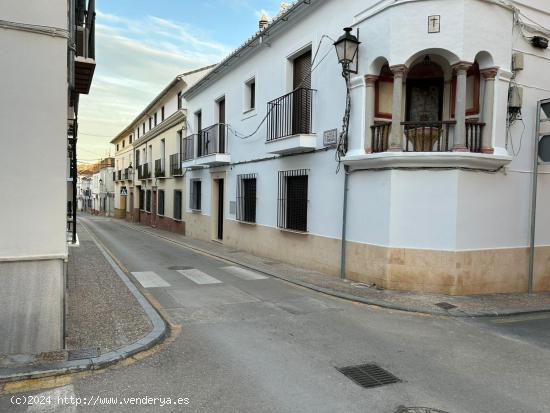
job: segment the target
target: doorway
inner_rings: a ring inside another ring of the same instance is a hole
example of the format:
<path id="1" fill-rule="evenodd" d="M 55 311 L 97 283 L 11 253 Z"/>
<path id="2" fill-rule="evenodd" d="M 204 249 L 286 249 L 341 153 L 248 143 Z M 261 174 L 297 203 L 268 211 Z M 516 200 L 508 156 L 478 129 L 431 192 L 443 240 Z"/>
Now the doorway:
<path id="1" fill-rule="evenodd" d="M 217 239 L 221 241 L 223 238 L 224 206 L 224 179 L 217 179 L 218 203 L 217 229 Z"/>

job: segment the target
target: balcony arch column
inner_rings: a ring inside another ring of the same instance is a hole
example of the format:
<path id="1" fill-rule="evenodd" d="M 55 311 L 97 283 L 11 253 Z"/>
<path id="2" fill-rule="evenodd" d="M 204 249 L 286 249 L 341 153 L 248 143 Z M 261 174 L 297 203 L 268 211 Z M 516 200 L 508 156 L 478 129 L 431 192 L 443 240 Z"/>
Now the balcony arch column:
<path id="1" fill-rule="evenodd" d="M 452 150 L 454 151 L 461 152 L 469 151 L 466 145 L 466 127 L 465 123 L 466 119 L 466 109 L 467 87 L 467 73 L 472 64 L 468 62 L 458 62 L 452 67 L 456 74 L 456 84 L 455 107 L 455 117 L 456 123 L 454 131 L 454 142 Z"/>
<path id="2" fill-rule="evenodd" d="M 403 85 L 407 69 L 407 65 L 396 65 L 389 67 L 394 76 L 392 102 L 392 113 L 391 130 L 388 151 L 403 151 L 403 134 L 401 130 L 401 123 L 403 119 L 402 103 L 403 95 Z"/>
<path id="3" fill-rule="evenodd" d="M 499 68 L 493 67 L 491 68 L 483 69 L 479 72 L 485 81 L 485 97 L 483 103 L 483 118 L 482 120 L 485 124 L 482 134 L 481 152 L 490 154 L 494 153 L 494 149 L 492 146 L 492 136 L 494 113 L 494 109 L 495 101 L 494 103 L 495 80 Z"/>
<path id="4" fill-rule="evenodd" d="M 376 87 L 376 82 L 379 76 L 375 75 L 365 75 L 364 79 L 365 85 L 365 112 L 364 116 L 365 120 L 365 129 L 364 148 L 366 153 L 372 153 L 372 130 L 371 128 L 374 124 L 375 115 L 375 111 L 376 101 L 375 103 L 376 93 L 375 89 Z"/>

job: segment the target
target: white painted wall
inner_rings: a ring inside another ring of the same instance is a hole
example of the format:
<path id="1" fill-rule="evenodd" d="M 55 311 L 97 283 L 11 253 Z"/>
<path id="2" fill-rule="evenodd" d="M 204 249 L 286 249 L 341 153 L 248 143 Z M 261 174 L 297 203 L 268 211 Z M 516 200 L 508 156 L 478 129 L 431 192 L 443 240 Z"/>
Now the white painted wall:
<path id="1" fill-rule="evenodd" d="M 453 250 L 526 246 L 528 231 L 530 166 L 533 144 L 534 110 L 538 99 L 550 97 L 550 52 L 535 49 L 512 31 L 512 14 L 509 10 L 481 0 L 401 1 L 375 1 L 329 0 L 313 2 L 308 11 L 286 26 L 283 32 L 266 39 L 267 45 L 257 48 L 253 54 L 232 65 L 217 81 L 188 96 L 189 134 L 195 133 L 192 114 L 201 110 L 203 128 L 217 122 L 217 99 L 225 95 L 227 123 L 242 136 L 254 131 L 266 115 L 266 103 L 290 91 L 289 58 L 302 48 L 311 47 L 315 50 L 323 34 L 336 38 L 341 34 L 341 28 L 352 24 L 361 29 L 360 76 L 373 72 L 373 62 L 382 55 L 392 64 L 408 64 L 415 57 L 441 49 L 452 64 L 460 60 L 473 61 L 480 52 L 487 52 L 492 58 L 482 61 L 485 66 L 499 66 L 501 70 L 495 86 L 495 109 L 493 145 L 497 154 L 512 154 L 515 158 L 505 171 L 494 174 L 470 171 L 397 171 L 357 172 L 350 179 L 348 228 L 349 240 L 388 246 Z M 228 170 L 226 218 L 235 219 L 229 212 L 229 202 L 235 200 L 236 175 L 240 173 L 258 173 L 257 223 L 276 227 L 277 170 L 310 168 L 309 229 L 311 233 L 337 238 L 341 235 L 343 176 L 335 173 L 334 150 L 259 162 L 272 156 L 267 153 L 265 123 L 254 136 L 243 140 L 229 133 L 229 149 L 232 165 Z M 322 148 L 322 131 L 334 128 L 341 129 L 345 91 L 331 41 L 323 41 L 318 59 L 329 53 L 312 74 L 312 86 L 315 90 L 314 127 L 318 141 L 317 148 Z M 524 51 L 526 68 L 514 80 L 524 87 L 523 121 L 513 125 L 509 131 L 517 153 L 512 150 L 506 127 L 506 113 L 511 55 L 513 49 Z M 368 137 L 364 125 L 364 87 L 360 78 L 354 81 L 349 151 L 363 151 L 363 140 Z M 210 215 L 210 170 L 189 171 L 186 179 L 202 178 L 202 214 Z M 256 111 L 243 113 L 243 96 L 245 84 L 252 76 L 256 77 Z M 532 1 L 528 3 L 545 10 L 539 11 L 522 7 L 530 17 L 550 27 L 550 6 L 545 2 Z M 550 220 L 540 212 L 538 243 L 550 244 Z M 539 211 L 545 211 L 550 205 L 550 191 L 544 187 L 548 180 L 545 174 L 540 183 Z M 428 15 L 441 14 L 441 33 L 427 34 Z"/>

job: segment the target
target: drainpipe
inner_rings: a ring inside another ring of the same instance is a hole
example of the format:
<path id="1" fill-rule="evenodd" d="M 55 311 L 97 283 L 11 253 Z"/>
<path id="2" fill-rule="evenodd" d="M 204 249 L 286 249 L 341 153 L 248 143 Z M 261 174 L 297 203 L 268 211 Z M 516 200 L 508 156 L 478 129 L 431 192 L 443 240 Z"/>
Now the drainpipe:
<path id="1" fill-rule="evenodd" d="M 344 168 L 344 186 L 343 201 L 342 224 L 341 247 L 341 252 L 340 275 L 340 279 L 346 279 L 346 237 L 347 215 L 348 187 L 349 176 L 351 173 L 349 169 L 349 166 L 345 165 Z"/>

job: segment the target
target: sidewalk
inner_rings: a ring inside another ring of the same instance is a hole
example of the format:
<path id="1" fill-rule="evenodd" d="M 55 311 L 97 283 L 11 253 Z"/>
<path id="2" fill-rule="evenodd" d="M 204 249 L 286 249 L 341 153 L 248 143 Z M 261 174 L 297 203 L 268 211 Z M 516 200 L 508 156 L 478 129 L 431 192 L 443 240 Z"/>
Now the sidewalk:
<path id="1" fill-rule="evenodd" d="M 151 347 L 161 339 L 166 332 L 165 324 L 157 313 L 110 257 L 93 239 L 83 225 L 79 225 L 79 247 L 70 247 L 67 275 L 66 308 L 67 307 L 65 349 L 38 354 L 0 355 L 0 382 L 29 378 L 35 378 L 82 370 L 99 368 Z"/>
<path id="2" fill-rule="evenodd" d="M 503 316 L 534 312 L 550 311 L 550 293 L 522 294 L 492 294 L 469 296 L 452 296 L 440 294 L 427 294 L 379 289 L 362 283 L 356 283 L 318 272 L 299 268 L 271 259 L 259 257 L 242 251 L 238 251 L 227 247 L 219 243 L 201 241 L 159 229 L 115 219 L 113 221 L 131 228 L 170 240 L 184 246 L 284 280 L 314 290 L 342 298 L 392 309 L 425 313 L 429 314 L 462 317 Z"/>

